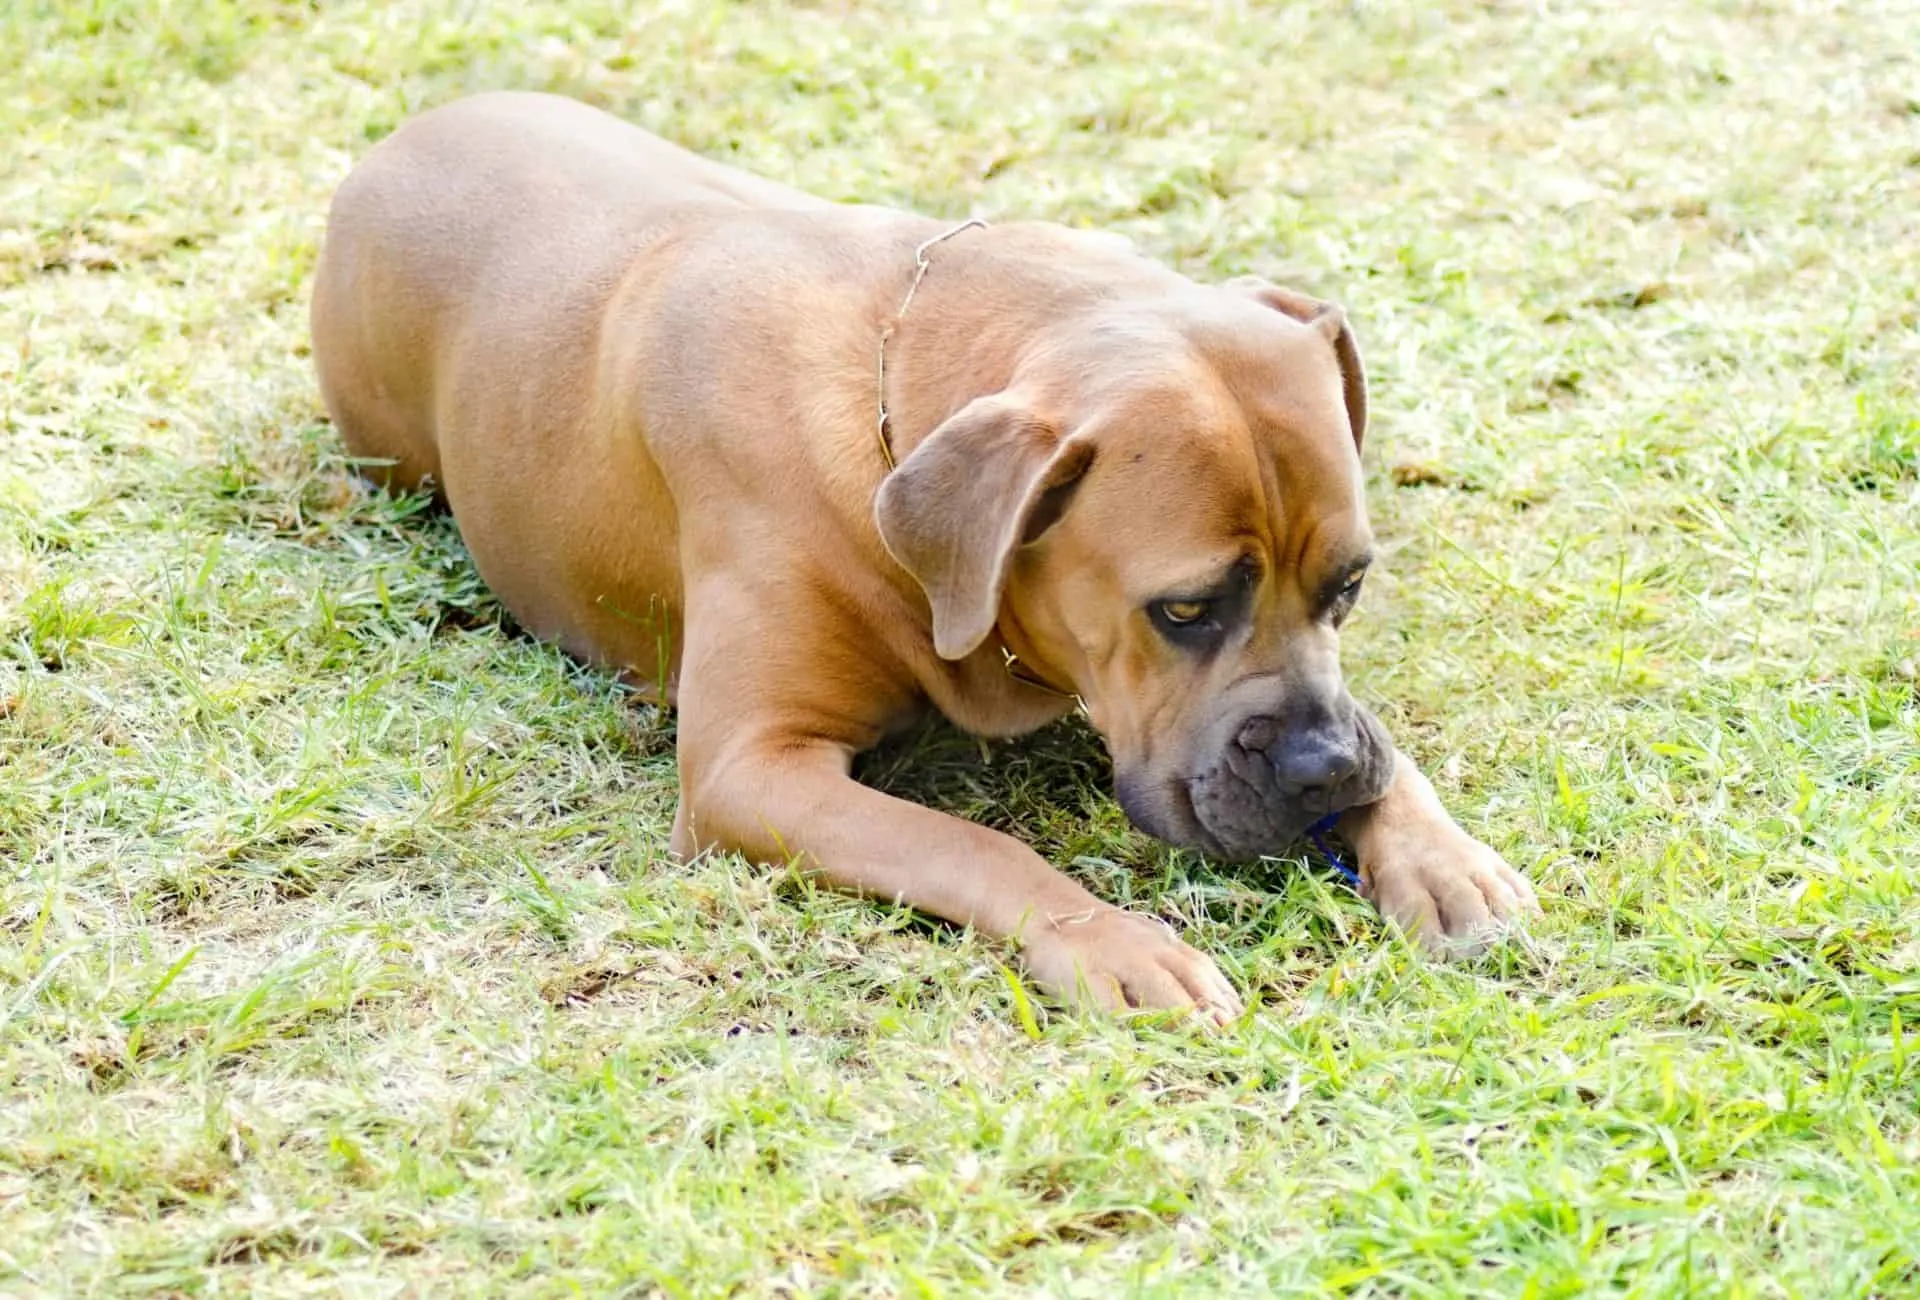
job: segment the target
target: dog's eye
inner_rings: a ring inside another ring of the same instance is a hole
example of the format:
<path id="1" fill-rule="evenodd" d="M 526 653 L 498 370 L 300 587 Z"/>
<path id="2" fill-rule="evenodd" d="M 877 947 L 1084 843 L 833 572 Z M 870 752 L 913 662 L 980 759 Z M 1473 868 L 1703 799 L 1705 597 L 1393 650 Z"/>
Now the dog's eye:
<path id="1" fill-rule="evenodd" d="M 1167 597 L 1151 601 L 1143 607 L 1155 630 L 1169 642 L 1183 649 L 1200 653 L 1210 653 L 1218 648 L 1229 634 L 1244 624 L 1256 576 L 1251 565 L 1243 560 L 1209 587 L 1187 587 L 1192 594 Z"/>
<path id="2" fill-rule="evenodd" d="M 1366 575 L 1366 569 L 1358 569 L 1349 575 L 1335 591 L 1325 607 L 1327 615 L 1336 626 L 1341 624 L 1356 604 Z"/>

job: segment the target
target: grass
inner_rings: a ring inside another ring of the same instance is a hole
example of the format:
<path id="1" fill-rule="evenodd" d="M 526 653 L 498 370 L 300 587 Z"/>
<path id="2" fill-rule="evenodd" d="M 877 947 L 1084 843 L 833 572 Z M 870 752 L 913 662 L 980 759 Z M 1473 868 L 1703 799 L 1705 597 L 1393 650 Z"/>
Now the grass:
<path id="1" fill-rule="evenodd" d="M 1905 1296 L 1920 1294 L 1920 705 L 1920 257 L 1920 10 L 1912 4 L 1685 3 L 914 6 L 714 4 L 13 0 L 0 11 L 0 1160 L 0 1294 L 1171 1294 Z M 1287 861 L 1235 875 L 1131 833 L 1110 800 L 1097 742 L 1070 726 L 994 750 L 933 730 L 869 761 L 870 780 L 1022 832 L 1104 892 L 1172 917 L 1263 1004 L 1237 1032 L 1213 1039 L 1062 1014 L 1027 998 L 995 945 L 723 860 L 682 868 L 664 856 L 674 788 L 671 722 L 502 623 L 445 520 L 357 489 L 321 416 L 305 346 L 305 288 L 330 190 L 368 144 L 426 105 L 500 85 L 573 92 L 704 150 L 831 196 L 1112 227 L 1195 275 L 1263 272 L 1349 305 L 1375 382 L 1369 480 L 1387 558 L 1349 634 L 1349 670 L 1466 822 L 1535 876 L 1550 912 L 1528 941 L 1461 967 L 1422 961 L 1326 875 Z"/>

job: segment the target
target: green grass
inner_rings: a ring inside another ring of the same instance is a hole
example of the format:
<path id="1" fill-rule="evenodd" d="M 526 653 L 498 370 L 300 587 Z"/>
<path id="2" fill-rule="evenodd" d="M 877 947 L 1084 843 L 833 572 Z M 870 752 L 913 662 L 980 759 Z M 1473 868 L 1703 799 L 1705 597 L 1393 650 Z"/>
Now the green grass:
<path id="1" fill-rule="evenodd" d="M 1195 1294 L 1901 1296 L 1920 1295 L 1920 705 L 1920 7 L 1722 3 L 951 6 L 494 4 L 9 0 L 0 23 L 0 1294 L 369 1294 Z M 1350 673 L 1462 817 L 1537 879 L 1549 913 L 1527 941 L 1460 967 L 1423 961 L 1326 875 L 1289 862 L 1232 874 L 1133 834 L 1110 801 L 1097 742 L 1071 726 L 993 750 L 933 731 L 870 761 L 870 780 L 1021 832 L 1102 891 L 1173 918 L 1262 1004 L 1235 1033 L 1209 1038 L 1058 1013 L 1016 991 L 998 946 L 723 860 L 681 868 L 664 856 L 674 787 L 671 722 L 503 624 L 443 519 L 357 490 L 322 419 L 305 349 L 305 292 L 328 195 L 358 153 L 418 109 L 501 85 L 572 92 L 709 152 L 831 196 L 1112 227 L 1195 275 L 1267 274 L 1348 304 L 1375 382 L 1369 478 L 1386 561 L 1348 636 Z"/>

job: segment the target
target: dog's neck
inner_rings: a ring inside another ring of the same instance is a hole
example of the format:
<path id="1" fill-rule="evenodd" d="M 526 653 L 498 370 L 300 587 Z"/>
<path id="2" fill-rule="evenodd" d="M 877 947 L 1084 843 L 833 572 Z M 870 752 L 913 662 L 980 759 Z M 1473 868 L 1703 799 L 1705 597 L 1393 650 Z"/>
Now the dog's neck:
<path id="1" fill-rule="evenodd" d="M 987 227 L 970 222 L 934 228 L 885 271 L 887 313 L 876 326 L 876 353 L 884 352 L 884 362 L 876 367 L 876 407 L 885 417 L 885 447 L 874 453 L 884 472 L 905 458 L 940 424 L 977 398 L 1003 391 L 1011 385 L 1024 359 L 1101 298 L 1083 279 L 1064 274 L 1048 257 L 1046 228 L 1026 223 Z"/>
<path id="2" fill-rule="evenodd" d="M 935 232 L 912 249 L 912 270 L 898 308 L 879 333 L 876 362 L 876 433 L 885 473 L 891 473 L 940 423 L 975 399 L 1003 389 L 1011 380 L 1022 358 L 1065 313 L 1057 309 L 1069 305 L 1063 294 L 1045 295 L 1053 310 L 1014 315 L 1008 305 L 1032 300 L 1032 292 L 1012 292 L 1011 280 L 1027 280 L 1026 266 L 1012 265 L 986 244 L 1000 234 L 976 219 Z M 1017 624 L 1002 623 L 976 655 L 1013 683 L 1086 712 L 1086 702 L 1069 686 L 1056 685 L 1062 676 L 1033 657 Z"/>

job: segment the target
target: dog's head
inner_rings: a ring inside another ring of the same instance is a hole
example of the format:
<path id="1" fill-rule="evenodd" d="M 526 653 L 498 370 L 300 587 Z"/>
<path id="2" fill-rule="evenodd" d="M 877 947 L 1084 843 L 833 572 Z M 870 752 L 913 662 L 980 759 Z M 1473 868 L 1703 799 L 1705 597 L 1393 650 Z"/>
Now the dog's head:
<path id="1" fill-rule="evenodd" d="M 1234 859 L 1280 850 L 1323 815 L 1380 798 L 1391 776 L 1394 750 L 1379 724 L 1349 697 L 1338 660 L 1339 627 L 1358 599 L 1372 549 L 1358 452 L 1366 427 L 1365 375 L 1340 309 L 1258 281 L 1109 305 L 1052 332 L 1027 352 L 1005 390 L 973 401 L 931 432 L 884 483 L 875 507 L 885 544 L 928 594 L 938 654 L 960 660 L 998 635 L 1052 680 L 1073 684 L 1115 759 L 1119 801 L 1135 824 L 1161 838 Z"/>

